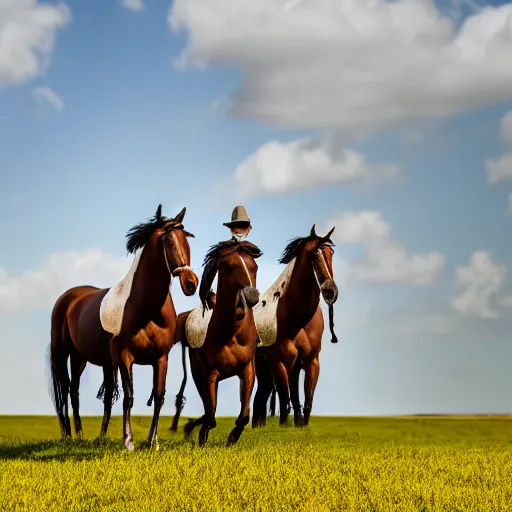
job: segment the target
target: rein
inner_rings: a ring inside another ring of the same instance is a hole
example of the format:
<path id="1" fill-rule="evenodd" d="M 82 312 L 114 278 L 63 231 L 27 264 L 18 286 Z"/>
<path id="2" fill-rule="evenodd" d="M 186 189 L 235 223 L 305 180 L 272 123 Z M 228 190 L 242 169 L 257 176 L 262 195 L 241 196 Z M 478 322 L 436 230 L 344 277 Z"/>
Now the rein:
<path id="1" fill-rule="evenodd" d="M 334 308 L 333 304 L 328 305 L 329 317 L 329 326 L 331 333 L 332 337 L 331 339 L 331 343 L 338 343 L 337 337 L 334 331 Z M 321 263 L 327 274 L 329 279 L 332 279 L 332 277 L 326 262 L 325 257 L 320 247 L 317 251 Z M 320 291 L 321 293 L 321 286 L 315 265 L 313 263 L 313 272 Z"/>

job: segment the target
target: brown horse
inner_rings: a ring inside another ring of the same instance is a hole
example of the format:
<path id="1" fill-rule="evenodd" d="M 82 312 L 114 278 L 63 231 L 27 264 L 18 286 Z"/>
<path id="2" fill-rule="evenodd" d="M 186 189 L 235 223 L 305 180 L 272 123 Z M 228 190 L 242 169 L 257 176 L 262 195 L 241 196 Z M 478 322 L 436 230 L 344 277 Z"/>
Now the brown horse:
<path id="1" fill-rule="evenodd" d="M 319 377 L 319 358 L 324 327 L 323 314 L 319 303 L 321 293 L 329 308 L 330 325 L 333 343 L 338 343 L 334 333 L 333 306 L 338 296 L 338 290 L 333 278 L 332 259 L 334 245 L 330 239 L 334 228 L 324 237 L 318 237 L 314 225 L 309 236 L 292 240 L 284 250 L 280 262 L 288 265 L 273 285 L 261 296 L 261 300 L 254 308 L 254 316 L 259 336 L 259 340 L 256 355 L 257 389 L 253 404 L 253 428 L 266 424 L 267 401 L 275 385 L 279 396 L 280 424 L 286 424 L 290 408 L 290 397 L 294 412 L 294 422 L 296 426 L 304 426 L 308 424 L 312 406 L 315 388 Z M 304 413 L 302 413 L 299 397 L 299 375 L 301 370 L 305 371 L 304 389 L 305 395 Z"/>
<path id="2" fill-rule="evenodd" d="M 133 387 L 132 368 L 134 363 L 153 366 L 153 392 L 149 403 L 154 397 L 154 415 L 147 442 L 150 447 L 155 445 L 160 411 L 163 404 L 169 352 L 174 343 L 177 316 L 169 290 L 173 275 L 178 277 L 184 294 L 191 297 L 197 289 L 198 279 L 190 267 L 190 249 L 187 238 L 194 236 L 183 229 L 184 209 L 173 219 L 162 217 L 160 204 L 155 215 L 148 221 L 132 228 L 127 235 L 127 251 L 136 254 L 130 272 L 116 287 L 105 289 L 89 286 L 72 287 L 58 298 L 52 312 L 51 328 L 50 361 L 53 386 L 53 398 L 63 437 L 71 437 L 71 428 L 68 413 L 68 393 L 71 399 L 76 434 L 80 439 L 83 435 L 79 409 L 79 389 L 80 377 L 88 362 L 103 368 L 104 380 L 97 397 L 104 400 L 104 413 L 99 440 L 104 439 L 108 429 L 113 401 L 119 396 L 117 384 L 117 368 L 120 372 L 123 389 L 123 435 L 125 448 L 132 451 L 134 446 L 131 428 L 131 409 L 133 405 Z M 70 357 L 71 379 L 66 364 Z"/>
<path id="3" fill-rule="evenodd" d="M 236 443 L 250 419 L 250 401 L 255 379 L 254 360 L 257 336 L 252 309 L 259 299 L 259 293 L 256 288 L 257 265 L 255 259 L 261 256 L 261 250 L 247 241 L 239 242 L 232 240 L 214 245 L 206 256 L 204 263 L 205 267 L 199 292 L 202 304 L 193 310 L 185 312 L 179 315 L 176 341 L 182 343 L 183 355 L 188 345 L 191 370 L 194 381 L 203 403 L 205 414 L 197 420 L 191 420 L 185 427 L 185 436 L 189 437 L 196 425 L 202 425 L 199 435 L 199 445 L 204 446 L 208 437 L 209 430 L 216 426 L 215 414 L 217 405 L 218 383 L 223 380 L 237 375 L 241 382 L 240 391 L 241 411 L 228 438 L 228 445 Z M 182 405 L 184 385 L 186 381 L 186 365 L 183 357 L 184 380 L 177 398 L 177 406 Z M 218 270 L 217 294 L 213 294 L 209 289 Z M 181 407 L 177 407 L 177 411 L 171 429 L 175 429 L 181 412 Z"/>

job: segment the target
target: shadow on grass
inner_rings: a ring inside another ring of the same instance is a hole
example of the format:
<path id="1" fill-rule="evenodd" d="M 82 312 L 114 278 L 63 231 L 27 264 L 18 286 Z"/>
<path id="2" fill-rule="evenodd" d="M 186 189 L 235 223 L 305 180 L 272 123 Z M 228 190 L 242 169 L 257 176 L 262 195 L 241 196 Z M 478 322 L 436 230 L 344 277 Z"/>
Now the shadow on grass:
<path id="1" fill-rule="evenodd" d="M 122 439 L 108 439 L 99 444 L 92 440 L 45 440 L 17 442 L 13 441 L 0 444 L 0 460 L 59 461 L 79 461 L 100 459 L 108 455 L 115 455 L 137 453 L 156 454 L 174 449 L 181 449 L 197 445 L 193 440 L 186 440 L 181 436 L 174 439 L 159 440 L 159 451 L 147 448 L 144 441 L 136 442 L 135 452 L 128 452 L 124 448 Z M 212 446 L 220 444 L 212 443 Z"/>
<path id="2" fill-rule="evenodd" d="M 210 448 L 226 448 L 227 434 L 209 440 L 205 448 L 198 447 L 197 436 L 198 432 L 194 431 L 191 437 L 186 439 L 182 431 L 166 435 L 165 439 L 159 439 L 159 450 L 149 449 L 143 440 L 136 441 L 136 447 L 134 452 L 128 452 L 124 448 L 122 439 L 108 439 L 98 444 L 95 440 L 56 440 L 18 441 L 14 439 L 0 444 L 0 460 L 55 461 L 72 461 L 95 460 L 110 455 L 122 455 L 129 456 L 133 453 L 158 454 L 174 450 L 193 449 L 204 450 Z"/>

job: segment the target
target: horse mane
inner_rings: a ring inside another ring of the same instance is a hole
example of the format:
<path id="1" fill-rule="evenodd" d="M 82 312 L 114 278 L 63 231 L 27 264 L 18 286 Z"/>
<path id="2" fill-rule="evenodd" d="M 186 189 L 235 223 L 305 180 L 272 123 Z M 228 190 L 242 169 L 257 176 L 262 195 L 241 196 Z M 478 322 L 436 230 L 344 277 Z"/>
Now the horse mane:
<path id="1" fill-rule="evenodd" d="M 235 240 L 226 240 L 228 241 L 223 241 L 211 246 L 204 259 L 203 264 L 205 267 L 214 261 L 217 261 L 226 254 L 235 251 L 243 252 L 255 259 L 260 257 L 263 253 L 258 247 L 250 242 L 246 241 L 239 242 Z"/>
<path id="2" fill-rule="evenodd" d="M 307 243 L 314 241 L 323 240 L 323 243 L 322 245 L 328 243 L 333 245 L 332 241 L 328 238 L 324 240 L 322 239 L 325 237 L 317 236 L 316 233 L 312 233 L 306 237 L 298 237 L 291 239 L 285 248 L 278 262 L 283 264 L 287 264 L 291 262 L 298 254 Z"/>
<path id="3" fill-rule="evenodd" d="M 161 215 L 162 206 L 160 204 L 154 216 L 144 223 L 140 223 L 131 228 L 126 235 L 126 248 L 129 253 L 133 253 L 145 246 L 156 229 L 162 227 L 169 222 L 175 220 Z"/>

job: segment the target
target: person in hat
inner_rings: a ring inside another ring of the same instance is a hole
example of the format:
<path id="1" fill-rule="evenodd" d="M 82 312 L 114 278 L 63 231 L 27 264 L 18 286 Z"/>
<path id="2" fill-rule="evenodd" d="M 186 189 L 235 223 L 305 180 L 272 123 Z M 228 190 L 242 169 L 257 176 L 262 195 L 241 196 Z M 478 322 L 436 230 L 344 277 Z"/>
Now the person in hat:
<path id="1" fill-rule="evenodd" d="M 252 228 L 250 219 L 244 206 L 237 206 L 232 210 L 231 221 L 222 223 L 223 225 L 229 228 L 232 234 L 231 241 L 235 241 L 240 242 L 245 240 Z M 215 271 L 215 262 L 211 261 L 210 264 L 205 267 L 199 289 L 199 293 L 200 299 L 203 304 L 203 316 L 206 308 L 211 309 L 214 307 L 216 300 L 216 295 L 214 291 L 210 289 L 210 285 L 207 283 L 211 283 L 213 279 L 213 274 Z"/>
<path id="2" fill-rule="evenodd" d="M 227 227 L 231 230 L 233 241 L 233 239 L 239 242 L 245 239 L 248 235 L 252 228 L 250 219 L 246 210 L 244 206 L 236 206 L 232 212 L 231 221 L 222 224 Z"/>

